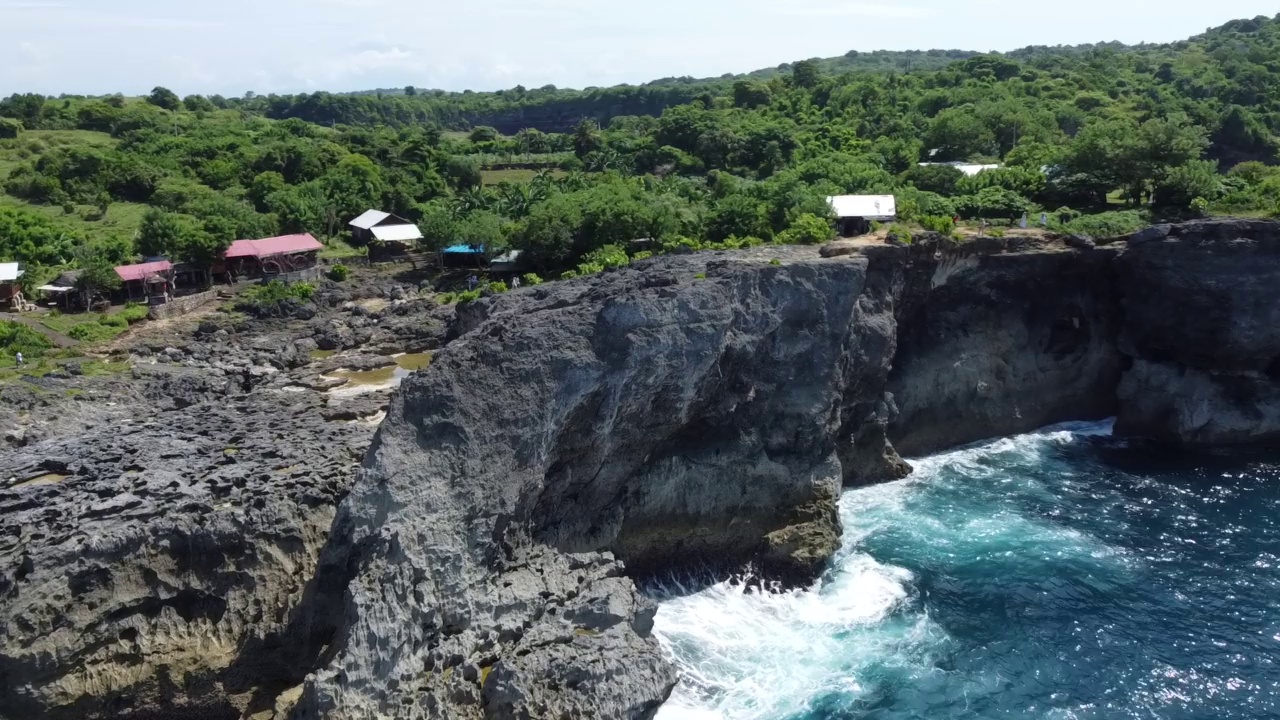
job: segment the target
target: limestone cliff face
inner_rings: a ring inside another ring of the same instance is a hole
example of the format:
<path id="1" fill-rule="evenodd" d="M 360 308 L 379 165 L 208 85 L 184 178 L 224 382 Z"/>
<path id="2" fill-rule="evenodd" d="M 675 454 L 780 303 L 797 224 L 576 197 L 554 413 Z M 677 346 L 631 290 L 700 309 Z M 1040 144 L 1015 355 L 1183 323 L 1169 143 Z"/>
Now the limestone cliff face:
<path id="1" fill-rule="evenodd" d="M 1124 326 L 1119 348 L 1135 361 L 1120 387 L 1117 433 L 1193 445 L 1213 445 L 1272 442 L 1280 438 L 1280 224 L 1269 221 L 1223 221 L 1156 226 L 1133 237 L 1117 263 L 1119 291 L 1123 294 Z"/>
<path id="2" fill-rule="evenodd" d="M 1067 420 L 1102 419 L 1116 414 L 1115 390 L 1124 362 L 1116 343 L 1121 320 L 1111 268 L 1115 253 L 1105 250 L 1074 251 L 1061 247 L 1040 247 L 1014 239 L 940 248 L 910 257 L 910 250 L 876 250 L 876 256 L 889 255 L 879 262 L 906 276 L 898 322 L 898 348 L 888 387 L 899 410 L 889 434 L 899 453 L 916 456 L 987 438 L 1025 432 Z"/>
<path id="3" fill-rule="evenodd" d="M 401 717 L 487 717 L 646 718 L 654 713 L 676 681 L 649 632 L 655 608 L 639 595 L 614 558 L 635 574 L 761 564 L 767 573 L 799 579 L 812 577 L 837 546 L 836 503 L 843 478 L 837 448 L 845 397 L 861 373 L 887 374 L 892 344 L 867 339 L 868 324 L 892 325 L 883 309 L 860 303 L 866 286 L 867 259 L 822 260 L 801 250 L 667 259 L 612 272 L 585 282 L 549 285 L 493 301 L 481 323 L 445 349 L 432 369 L 402 387 L 367 459 L 363 476 L 341 511 L 326 563 L 353 569 L 335 656 L 310 686 L 300 717 L 373 718 L 389 706 Z"/>

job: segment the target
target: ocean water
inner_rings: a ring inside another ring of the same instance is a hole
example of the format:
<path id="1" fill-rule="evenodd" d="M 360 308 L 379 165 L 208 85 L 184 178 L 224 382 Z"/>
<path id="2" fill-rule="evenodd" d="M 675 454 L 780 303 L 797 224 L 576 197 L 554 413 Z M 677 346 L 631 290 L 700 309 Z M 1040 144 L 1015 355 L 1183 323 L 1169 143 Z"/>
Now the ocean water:
<path id="1" fill-rule="evenodd" d="M 781 593 L 758 592 L 728 581 L 687 595 L 668 587 L 657 618 L 657 634 L 682 671 L 682 681 L 658 720 L 984 719 L 988 718 L 1216 720 L 1280 717 L 1280 456 L 1176 454 L 1112 440 L 1106 425 L 1072 425 L 989 443 L 913 462 L 917 471 L 904 482 L 848 491 L 841 504 L 846 540 L 831 569 L 814 589 Z"/>

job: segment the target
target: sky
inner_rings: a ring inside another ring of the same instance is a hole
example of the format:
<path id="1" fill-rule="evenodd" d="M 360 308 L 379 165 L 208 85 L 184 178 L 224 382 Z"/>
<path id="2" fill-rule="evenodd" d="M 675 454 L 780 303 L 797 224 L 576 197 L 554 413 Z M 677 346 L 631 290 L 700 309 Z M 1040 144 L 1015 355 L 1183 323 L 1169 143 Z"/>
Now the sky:
<path id="1" fill-rule="evenodd" d="M 611 0 L 133 0 L 0 0 L 0 96 L 15 92 L 137 95 L 163 84 L 181 95 L 343 91 L 396 87 L 488 90 L 524 86 L 588 87 L 641 82 L 673 76 L 705 77 L 744 72 L 805 58 L 841 55 L 848 51 L 923 49 L 1009 50 L 1028 45 L 1074 44 L 1116 40 L 1127 42 L 1174 42 L 1234 19 L 1276 14 L 1276 0 L 1075 0 L 1069 3 L 1034 0 L 649 0 L 628 3 Z"/>

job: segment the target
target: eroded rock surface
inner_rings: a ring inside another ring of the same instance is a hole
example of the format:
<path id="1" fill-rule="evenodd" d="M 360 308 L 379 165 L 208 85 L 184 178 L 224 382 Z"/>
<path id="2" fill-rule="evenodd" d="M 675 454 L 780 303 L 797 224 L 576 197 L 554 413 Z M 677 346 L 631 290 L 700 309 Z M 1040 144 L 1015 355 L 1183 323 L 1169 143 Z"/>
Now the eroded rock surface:
<path id="1" fill-rule="evenodd" d="M 1270 221 L 1222 221 L 1154 227 L 1133 237 L 1118 262 L 1118 286 L 1124 297 L 1124 326 L 1120 348 L 1135 361 L 1121 385 L 1117 433 L 1193 445 L 1258 443 L 1280 440 L 1280 224 Z"/>
<path id="2" fill-rule="evenodd" d="M 865 258 L 823 261 L 803 250 L 776 267 L 765 254 L 676 258 L 612 272 L 587 282 L 550 285 L 492 302 L 484 320 L 438 354 L 433 370 L 406 381 L 369 453 L 361 479 L 342 509 L 324 562 L 354 572 L 341 612 L 336 654 L 309 685 L 301 717 L 373 718 L 393 707 L 404 718 L 557 717 L 649 718 L 676 682 L 650 631 L 654 610 L 612 557 L 621 557 L 633 574 L 693 568 L 696 562 L 731 569 L 753 560 L 777 575 L 810 578 L 837 546 L 836 502 L 843 478 L 836 450 L 843 399 L 861 368 L 848 360 L 870 311 L 859 303 L 867 279 Z M 469 684 L 444 669 L 488 668 L 487 679 Z M 888 367 L 891 345 L 870 347 L 877 371 Z"/>

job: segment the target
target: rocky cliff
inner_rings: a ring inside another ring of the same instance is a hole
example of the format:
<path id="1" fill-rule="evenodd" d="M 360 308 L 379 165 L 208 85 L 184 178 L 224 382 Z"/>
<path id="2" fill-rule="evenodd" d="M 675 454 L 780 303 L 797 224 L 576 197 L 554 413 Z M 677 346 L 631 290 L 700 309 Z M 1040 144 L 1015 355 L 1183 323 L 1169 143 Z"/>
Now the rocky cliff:
<path id="1" fill-rule="evenodd" d="M 1117 263 L 1117 286 L 1123 294 L 1124 327 L 1118 347 L 1134 364 L 1120 385 L 1116 433 L 1192 445 L 1226 445 L 1277 441 L 1280 431 L 1280 224 L 1268 221 L 1221 221 L 1154 227 L 1133 237 Z"/>
<path id="2" fill-rule="evenodd" d="M 1116 432 L 1182 444 L 1271 442 L 1280 430 L 1280 297 L 1274 293 L 1280 223 L 1221 221 L 1161 227 L 1104 247 L 1016 237 L 965 242 L 926 235 L 909 247 L 770 248 L 658 258 L 588 278 L 521 290 L 460 308 L 448 345 L 396 394 L 349 492 L 341 447 L 363 442 L 357 432 L 319 430 L 296 397 L 286 421 L 263 424 L 280 441 L 311 428 L 326 439 L 296 460 L 270 458 L 276 447 L 247 448 L 229 408 L 178 408 L 191 427 L 187 450 L 164 451 L 167 435 L 148 426 L 114 430 L 64 483 L 0 490 L 7 513 L 0 549 L 0 717 L 232 717 L 259 711 L 278 718 L 649 718 L 666 698 L 676 679 L 651 634 L 655 606 L 636 590 L 635 579 L 668 575 L 722 575 L 752 564 L 761 576 L 799 584 L 820 572 L 840 536 L 835 506 L 841 487 L 901 477 L 909 469 L 901 457 L 1068 420 L 1118 416 Z M 38 473 L 80 445 L 50 440 L 23 450 L 22 467 Z M 266 457 L 228 481 L 224 445 Z M 274 477 L 297 466 L 307 473 L 293 485 Z M 106 449 L 145 446 L 144 461 Z M 360 342 L 334 334 L 337 348 Z M 413 327 L 411 310 L 395 322 Z"/>

